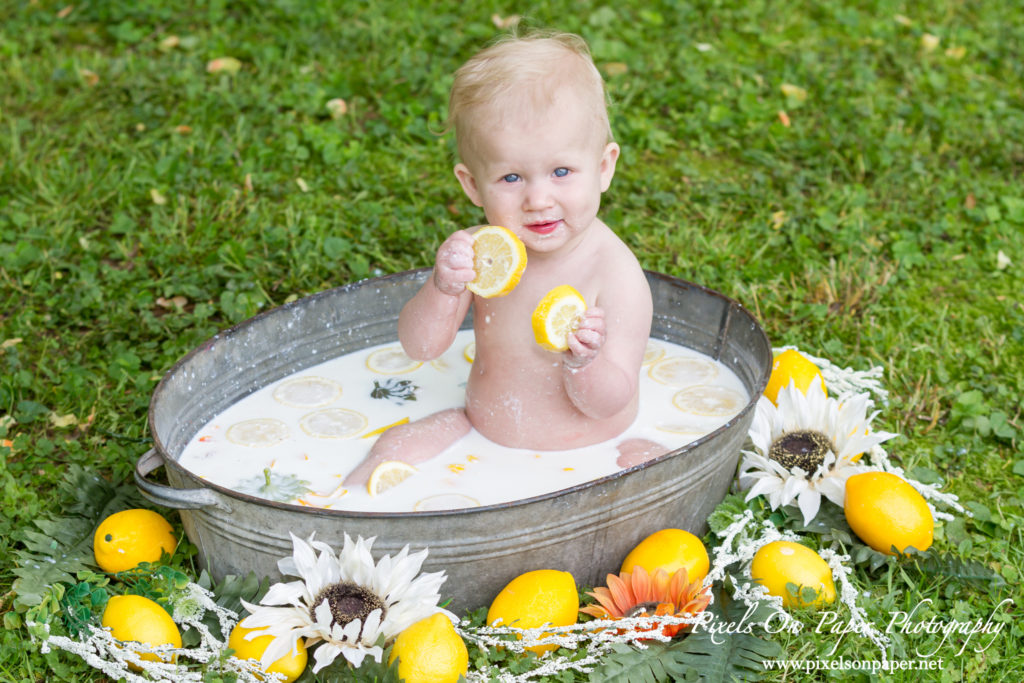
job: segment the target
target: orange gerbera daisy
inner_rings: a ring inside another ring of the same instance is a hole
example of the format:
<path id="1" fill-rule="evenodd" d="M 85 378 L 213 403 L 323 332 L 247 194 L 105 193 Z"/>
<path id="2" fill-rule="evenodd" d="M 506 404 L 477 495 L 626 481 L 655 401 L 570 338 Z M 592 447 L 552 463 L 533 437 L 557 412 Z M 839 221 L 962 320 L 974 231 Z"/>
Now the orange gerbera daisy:
<path id="1" fill-rule="evenodd" d="M 581 608 L 580 612 L 602 619 L 621 619 L 642 616 L 694 616 L 704 611 L 710 602 L 710 589 L 703 587 L 701 581 L 689 583 L 686 568 L 678 569 L 671 577 L 664 569 L 658 568 L 651 576 L 642 566 L 636 566 L 632 572 L 623 572 L 619 575 L 608 574 L 606 578 L 607 588 L 597 588 L 588 594 L 598 602 Z M 662 633 L 668 637 L 673 637 L 681 631 L 688 628 L 688 624 L 672 624 L 662 627 Z M 653 626 L 641 630 L 655 630 Z"/>

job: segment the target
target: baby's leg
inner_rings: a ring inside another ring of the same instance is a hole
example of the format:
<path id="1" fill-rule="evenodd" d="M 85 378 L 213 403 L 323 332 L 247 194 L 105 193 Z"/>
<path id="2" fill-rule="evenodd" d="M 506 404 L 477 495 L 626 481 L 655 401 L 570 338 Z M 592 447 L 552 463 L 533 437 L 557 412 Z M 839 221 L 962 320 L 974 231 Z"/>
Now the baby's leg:
<path id="1" fill-rule="evenodd" d="M 430 459 L 462 437 L 470 431 L 471 426 L 463 408 L 455 408 L 434 413 L 414 422 L 404 425 L 395 426 L 381 434 L 366 458 L 344 478 L 345 485 L 360 485 L 366 483 L 374 469 L 382 462 L 396 460 L 413 465 Z"/>
<path id="2" fill-rule="evenodd" d="M 662 445 L 652 441 L 644 439 L 635 438 L 623 441 L 617 447 L 620 454 L 615 463 L 624 469 L 632 467 L 665 454 L 669 450 Z"/>

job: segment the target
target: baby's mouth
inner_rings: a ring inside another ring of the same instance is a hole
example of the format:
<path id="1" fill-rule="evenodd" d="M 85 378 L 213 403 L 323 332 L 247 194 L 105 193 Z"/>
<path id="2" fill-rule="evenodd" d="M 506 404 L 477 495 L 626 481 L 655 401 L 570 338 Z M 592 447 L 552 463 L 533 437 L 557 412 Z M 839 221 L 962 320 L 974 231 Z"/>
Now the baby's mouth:
<path id="1" fill-rule="evenodd" d="M 559 219 L 556 220 L 537 222 L 524 225 L 525 228 L 536 234 L 543 235 L 548 235 L 555 231 L 562 221 Z"/>

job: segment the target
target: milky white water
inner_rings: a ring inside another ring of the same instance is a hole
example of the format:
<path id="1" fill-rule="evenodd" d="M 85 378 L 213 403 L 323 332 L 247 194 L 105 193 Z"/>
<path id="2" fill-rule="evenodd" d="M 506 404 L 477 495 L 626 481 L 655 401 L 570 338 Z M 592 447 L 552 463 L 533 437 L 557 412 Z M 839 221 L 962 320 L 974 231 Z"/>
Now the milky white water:
<path id="1" fill-rule="evenodd" d="M 661 340 L 650 340 L 640 378 L 639 417 L 625 433 L 610 441 L 570 451 L 537 451 L 502 447 L 473 431 L 430 461 L 417 465 L 415 475 L 372 498 L 364 486 L 345 487 L 344 476 L 368 454 L 378 429 L 404 419 L 415 420 L 443 409 L 462 406 L 472 355 L 473 331 L 464 329 L 443 357 L 423 364 L 407 358 L 396 342 L 366 349 L 314 366 L 267 386 L 226 409 L 197 432 L 180 457 L 179 464 L 208 481 L 244 493 L 283 502 L 342 510 L 405 512 L 415 510 L 463 508 L 517 500 L 577 485 L 618 471 L 616 445 L 628 437 L 645 438 L 675 449 L 723 425 L 745 406 L 749 396 L 739 379 L 727 367 L 693 350 Z"/>

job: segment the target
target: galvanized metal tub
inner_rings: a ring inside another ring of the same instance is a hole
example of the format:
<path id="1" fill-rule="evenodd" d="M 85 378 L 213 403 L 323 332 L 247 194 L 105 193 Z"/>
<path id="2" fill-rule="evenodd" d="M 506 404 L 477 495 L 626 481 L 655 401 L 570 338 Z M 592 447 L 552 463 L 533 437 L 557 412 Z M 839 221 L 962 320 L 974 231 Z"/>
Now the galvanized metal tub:
<path id="1" fill-rule="evenodd" d="M 446 570 L 448 579 L 443 588 L 455 611 L 486 605 L 509 580 L 526 571 L 548 567 L 570 571 L 580 585 L 599 585 L 636 543 L 659 528 L 676 527 L 703 534 L 708 514 L 724 496 L 732 480 L 757 399 L 767 382 L 772 358 L 770 345 L 758 322 L 738 303 L 714 291 L 662 274 L 647 272 L 654 300 L 652 336 L 691 347 L 722 362 L 737 374 L 753 398 L 733 420 L 707 436 L 647 463 L 570 488 L 514 502 L 453 511 L 393 513 L 345 512 L 272 502 L 206 482 L 178 463 L 186 444 L 206 422 L 247 395 L 286 376 L 335 357 L 396 339 L 397 314 L 430 272 L 426 268 L 359 282 L 324 292 L 266 312 L 225 331 L 185 356 L 165 375 L 152 396 L 148 419 L 155 446 L 136 462 L 135 480 L 143 495 L 156 504 L 179 510 L 188 537 L 198 548 L 201 563 L 217 579 L 251 572 L 278 578 L 277 560 L 292 553 L 289 531 L 303 538 L 311 534 L 339 549 L 344 535 L 375 537 L 374 555 L 397 552 L 404 546 L 430 549 L 424 571 Z M 164 465 L 169 486 L 156 483 L 146 475 Z"/>

